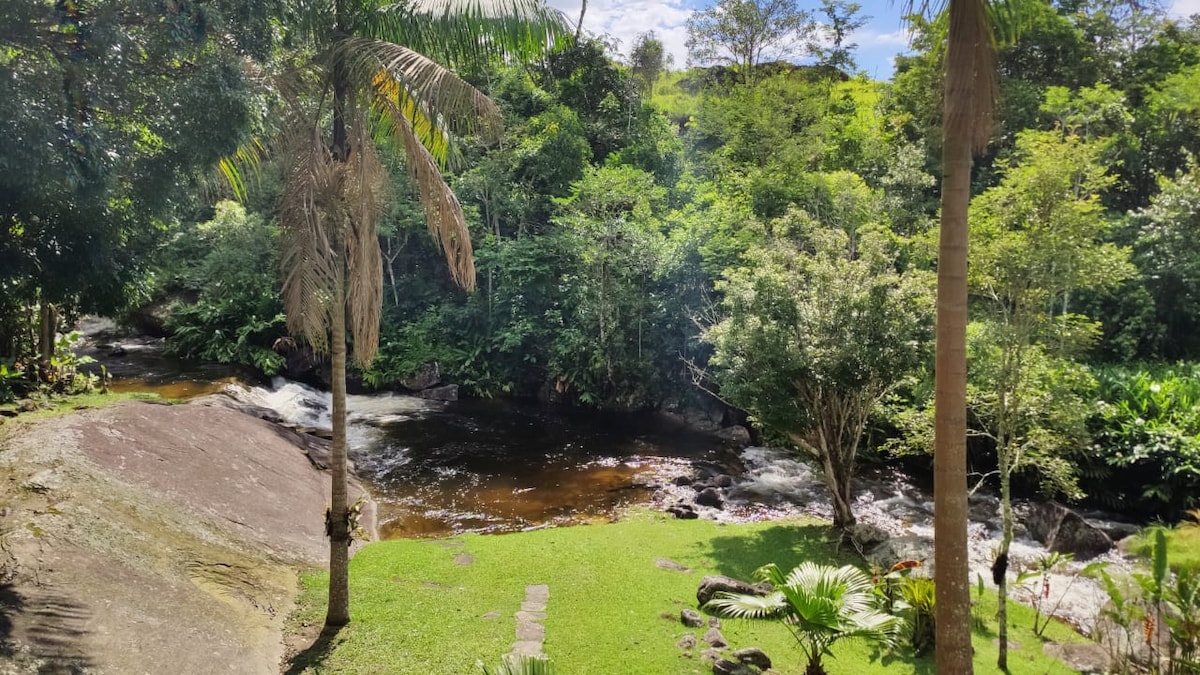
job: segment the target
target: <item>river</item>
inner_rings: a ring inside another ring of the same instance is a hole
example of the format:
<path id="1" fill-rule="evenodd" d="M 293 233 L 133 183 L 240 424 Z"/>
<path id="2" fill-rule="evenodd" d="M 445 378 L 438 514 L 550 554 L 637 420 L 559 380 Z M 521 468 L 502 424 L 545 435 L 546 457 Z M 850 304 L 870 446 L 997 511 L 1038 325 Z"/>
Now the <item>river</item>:
<path id="1" fill-rule="evenodd" d="M 723 508 L 695 507 L 701 517 L 730 522 L 804 515 L 828 518 L 831 514 L 820 475 L 790 452 L 770 448 L 746 447 L 731 463 L 729 451 L 712 435 L 697 433 L 660 415 L 600 413 L 523 402 L 466 400 L 446 403 L 391 393 L 349 397 L 348 441 L 357 473 L 377 500 L 380 534 L 386 538 L 440 536 L 463 532 L 490 533 L 609 520 L 630 504 L 646 504 L 659 508 L 695 497 L 692 487 L 675 485 L 675 477 L 722 471 L 736 472 Z M 162 355 L 153 341 L 123 343 L 120 357 L 92 348 L 116 377 L 112 388 L 153 392 L 175 399 L 222 392 L 243 401 L 273 409 L 294 425 L 329 428 L 330 394 L 278 378 L 267 383 L 237 369 L 179 361 Z M 861 521 L 925 546 L 932 540 L 932 497 L 925 486 L 892 468 L 865 472 L 855 483 L 855 512 Z M 1052 599 L 1058 614 L 1087 633 L 1107 596 L 1094 580 L 1077 578 L 1078 562 L 1050 576 Z M 973 519 L 969 529 L 972 578 L 986 578 L 1000 537 L 994 497 L 982 494 L 973 498 Z M 1013 569 L 1032 566 L 1048 552 L 1029 537 L 1018 537 L 1010 552 Z M 1102 559 L 1124 569 L 1129 564 L 1114 550 Z M 745 471 L 716 468 L 740 465 Z M 1040 578 L 1031 582 L 1040 590 Z"/>

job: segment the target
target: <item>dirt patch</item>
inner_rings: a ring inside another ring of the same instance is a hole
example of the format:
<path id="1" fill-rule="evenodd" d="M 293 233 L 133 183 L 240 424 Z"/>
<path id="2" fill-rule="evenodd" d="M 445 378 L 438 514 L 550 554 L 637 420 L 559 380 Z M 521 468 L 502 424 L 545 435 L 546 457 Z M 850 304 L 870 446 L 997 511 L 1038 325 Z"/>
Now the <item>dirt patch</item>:
<path id="1" fill-rule="evenodd" d="M 323 512 L 328 499 L 328 476 L 314 468 L 305 453 L 312 440 L 235 410 L 195 405 L 171 406 L 130 401 L 24 425 L 6 425 L 0 447 L 0 550 L 0 623 L 0 675 L 48 672 L 156 673 L 278 673 L 283 649 L 280 634 L 284 619 L 293 607 L 298 570 L 326 564 L 327 544 L 323 534 Z"/>

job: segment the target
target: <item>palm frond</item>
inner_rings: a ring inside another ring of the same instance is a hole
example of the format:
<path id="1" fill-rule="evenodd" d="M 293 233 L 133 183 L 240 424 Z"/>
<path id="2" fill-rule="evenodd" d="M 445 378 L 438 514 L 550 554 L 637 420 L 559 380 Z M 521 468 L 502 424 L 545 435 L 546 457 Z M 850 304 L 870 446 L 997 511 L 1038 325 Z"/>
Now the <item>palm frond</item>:
<path id="1" fill-rule="evenodd" d="M 378 226 L 385 202 L 386 172 L 380 161 L 374 144 L 367 131 L 368 127 L 365 115 L 359 113 L 351 126 L 351 155 L 347 164 L 346 201 L 352 211 L 345 244 L 348 284 L 346 299 L 350 331 L 354 345 L 353 352 L 354 358 L 360 365 L 369 366 L 377 350 L 383 291 L 383 265 L 378 236 Z"/>
<path id="2" fill-rule="evenodd" d="M 484 664 L 479 663 L 483 675 L 554 675 L 555 671 L 551 661 L 544 657 L 524 655 L 508 654 L 503 657 L 499 667 L 494 670 L 489 670 Z"/>
<path id="3" fill-rule="evenodd" d="M 726 592 L 719 592 L 703 607 L 722 615 L 737 618 L 760 619 L 779 619 L 787 613 L 788 606 L 783 593 L 775 592 L 765 596 L 745 595 Z"/>
<path id="4" fill-rule="evenodd" d="M 328 332 L 335 299 L 335 284 L 344 267 L 340 258 L 341 232 L 344 216 L 339 209 L 343 169 L 332 158 L 316 130 L 310 126 L 286 141 L 288 166 L 281 195 L 279 216 L 282 233 L 281 268 L 283 272 L 282 295 L 289 331 L 303 338 L 320 354 L 328 351 Z"/>
<path id="5" fill-rule="evenodd" d="M 558 10 L 551 8 L 542 0 L 411 0 L 383 6 L 369 30 L 376 37 L 405 45 L 419 52 L 453 63 L 466 61 L 479 62 L 490 57 L 528 61 L 539 57 L 549 49 L 571 38 L 571 28 L 565 16 Z"/>
<path id="6" fill-rule="evenodd" d="M 447 68 L 413 49 L 384 41 L 365 38 L 345 38 L 336 43 L 334 57 L 344 64 L 349 76 L 377 95 L 389 99 L 404 115 L 431 153 L 442 163 L 448 146 L 448 132 L 458 134 L 479 133 L 489 140 L 499 138 L 503 131 L 500 111 L 493 101 Z"/>
<path id="7" fill-rule="evenodd" d="M 434 157 L 424 145 L 396 102 L 380 97 L 380 102 L 396 121 L 396 131 L 404 149 L 410 174 L 417 188 L 419 199 L 425 211 L 427 224 L 430 232 L 437 240 L 445 255 L 452 277 L 458 285 L 467 290 L 475 290 L 475 270 L 469 230 L 458 199 L 445 181 Z"/>

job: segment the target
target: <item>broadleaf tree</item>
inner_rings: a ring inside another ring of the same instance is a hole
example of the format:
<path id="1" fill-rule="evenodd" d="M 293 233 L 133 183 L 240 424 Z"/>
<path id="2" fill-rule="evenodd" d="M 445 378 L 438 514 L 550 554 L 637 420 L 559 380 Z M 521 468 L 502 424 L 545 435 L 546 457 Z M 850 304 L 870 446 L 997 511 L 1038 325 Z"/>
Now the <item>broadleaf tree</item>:
<path id="1" fill-rule="evenodd" d="M 705 331 L 704 338 L 716 348 L 711 361 L 722 398 L 750 413 L 756 424 L 784 438 L 821 467 L 831 498 L 835 526 L 846 528 L 855 523 L 850 487 L 865 426 L 873 410 L 899 385 L 926 362 L 932 334 L 932 304 L 927 277 L 918 271 L 897 272 L 894 246 L 885 232 L 869 230 L 856 233 L 854 244 L 845 230 L 819 224 L 800 211 L 794 210 L 774 223 L 775 239 L 748 252 L 744 265 L 727 271 L 719 287 L 724 293 L 725 318 Z"/>

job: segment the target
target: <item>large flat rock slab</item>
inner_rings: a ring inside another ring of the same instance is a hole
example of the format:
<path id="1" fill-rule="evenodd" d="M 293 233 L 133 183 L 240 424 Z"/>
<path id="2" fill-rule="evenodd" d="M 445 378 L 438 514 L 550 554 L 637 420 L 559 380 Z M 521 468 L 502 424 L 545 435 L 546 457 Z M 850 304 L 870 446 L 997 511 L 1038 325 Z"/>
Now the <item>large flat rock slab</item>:
<path id="1" fill-rule="evenodd" d="M 298 569 L 326 564 L 328 544 L 323 532 L 323 512 L 328 501 L 329 475 L 313 467 L 305 453 L 313 439 L 232 409 L 199 405 L 170 405 L 129 401 L 5 428 L 0 441 L 0 513 L 8 555 L 0 555 L 0 674 L 34 673 L 278 673 L 283 650 L 279 631 L 294 602 Z"/>

